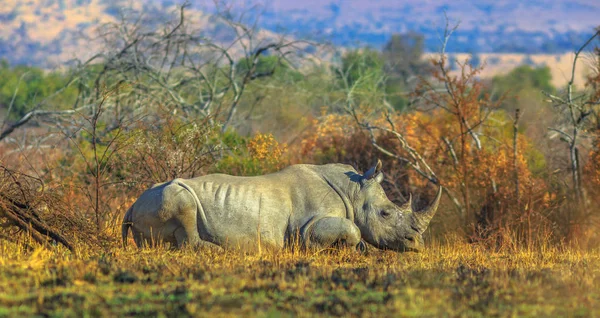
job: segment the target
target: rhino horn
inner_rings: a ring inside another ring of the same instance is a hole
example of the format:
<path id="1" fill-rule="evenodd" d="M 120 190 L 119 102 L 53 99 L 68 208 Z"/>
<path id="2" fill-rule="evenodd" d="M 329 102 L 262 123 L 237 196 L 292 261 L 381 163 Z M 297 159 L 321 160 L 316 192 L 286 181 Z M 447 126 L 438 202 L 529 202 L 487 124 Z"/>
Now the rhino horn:
<path id="1" fill-rule="evenodd" d="M 419 211 L 413 212 L 413 223 L 416 229 L 422 234 L 427 228 L 431 220 L 435 214 L 439 204 L 442 194 L 442 188 L 443 187 L 439 186 L 437 194 L 435 198 L 431 204 L 427 207 Z"/>
<path id="2" fill-rule="evenodd" d="M 412 194 L 409 193 L 409 197 L 407 201 L 408 202 L 406 202 L 400 206 L 400 209 L 403 211 L 407 211 L 405 210 L 412 211 Z"/>
<path id="3" fill-rule="evenodd" d="M 380 159 L 377 159 L 377 163 L 372 167 L 364 174 L 364 178 L 369 179 L 373 178 L 375 176 L 380 172 L 382 167 L 382 163 Z"/>

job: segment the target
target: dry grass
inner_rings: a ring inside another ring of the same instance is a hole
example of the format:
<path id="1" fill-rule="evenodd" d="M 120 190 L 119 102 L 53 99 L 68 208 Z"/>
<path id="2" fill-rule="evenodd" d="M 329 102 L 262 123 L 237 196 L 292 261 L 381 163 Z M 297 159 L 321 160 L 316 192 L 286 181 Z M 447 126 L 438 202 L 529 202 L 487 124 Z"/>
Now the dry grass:
<path id="1" fill-rule="evenodd" d="M 461 242 L 433 243 L 425 252 L 400 254 L 388 251 L 371 251 L 365 256 L 350 250 L 306 252 L 288 251 L 260 255 L 235 252 L 217 253 L 209 251 L 174 251 L 163 248 L 141 250 L 114 248 L 99 250 L 79 246 L 75 255 L 59 248 L 52 251 L 36 249 L 27 253 L 22 245 L 0 241 L 0 316 L 28 316 L 39 315 L 62 316 L 224 316 L 236 315 L 263 316 L 512 316 L 598 316 L 600 312 L 600 268 L 600 251 L 580 251 L 572 248 L 542 247 L 532 250 L 520 250 L 498 253 Z"/>
<path id="2" fill-rule="evenodd" d="M 570 79 L 574 56 L 574 53 L 552 54 L 530 54 L 508 53 L 482 53 L 478 55 L 481 61 L 486 63 L 480 75 L 481 78 L 488 79 L 498 75 L 504 75 L 508 73 L 518 66 L 525 65 L 529 62 L 532 63 L 532 67 L 537 67 L 548 66 L 552 75 L 552 81 L 551 83 L 554 87 L 561 88 L 565 87 Z M 593 57 L 589 54 L 583 54 L 582 58 L 578 63 L 576 70 L 574 85 L 579 88 L 583 88 L 586 82 L 587 75 L 593 74 Z M 452 53 L 451 56 L 462 62 L 470 58 L 470 54 L 466 53 Z M 424 58 L 434 58 L 438 55 L 432 53 L 424 54 Z M 460 74 L 458 69 L 452 72 L 455 75 Z"/>

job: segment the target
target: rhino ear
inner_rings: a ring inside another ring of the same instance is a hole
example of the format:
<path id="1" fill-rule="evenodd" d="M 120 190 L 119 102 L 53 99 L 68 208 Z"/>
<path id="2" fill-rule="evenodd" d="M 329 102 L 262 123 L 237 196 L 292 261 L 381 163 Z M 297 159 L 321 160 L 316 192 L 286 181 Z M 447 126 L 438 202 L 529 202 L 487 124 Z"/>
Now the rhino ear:
<path id="1" fill-rule="evenodd" d="M 383 173 L 381 173 L 382 163 L 379 159 L 377 159 L 377 163 L 372 167 L 364 174 L 364 178 L 367 180 L 373 179 L 374 178 L 376 182 L 381 183 L 383 180 Z"/>

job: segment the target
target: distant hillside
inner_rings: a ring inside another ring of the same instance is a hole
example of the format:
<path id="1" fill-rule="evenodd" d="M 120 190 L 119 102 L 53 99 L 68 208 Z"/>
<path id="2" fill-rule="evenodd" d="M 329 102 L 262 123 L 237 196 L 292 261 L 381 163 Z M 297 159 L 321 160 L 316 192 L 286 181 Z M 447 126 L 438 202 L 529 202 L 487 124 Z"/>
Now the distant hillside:
<path id="1" fill-rule="evenodd" d="M 143 20 L 144 26 L 159 25 L 168 20 L 175 21 L 179 18 L 177 2 L 145 0 L 136 1 L 120 0 L 2 0 L 0 8 L 0 58 L 6 59 L 12 64 L 34 65 L 50 68 L 57 67 L 74 58 L 84 60 L 100 50 L 104 44 L 98 35 L 98 26 L 107 23 L 118 23 L 123 11 L 131 18 L 138 18 L 143 11 Z M 204 35 L 218 42 L 229 42 L 235 37 L 234 30 L 212 15 L 193 8 L 187 8 L 186 18 L 200 35 Z M 278 35 L 262 28 L 257 36 L 261 39 L 267 39 Z"/>
<path id="2" fill-rule="evenodd" d="M 536 53 L 561 53 L 572 51 L 574 47 L 583 42 L 593 33 L 593 28 L 600 25 L 600 0 L 479 0 L 431 1 L 413 0 L 396 1 L 392 0 L 306 0 L 302 1 L 284 0 L 270 0 L 264 5 L 265 15 L 263 25 L 271 30 L 284 29 L 297 33 L 312 34 L 317 33 L 339 45 L 367 44 L 378 47 L 384 44 L 392 33 L 415 31 L 425 35 L 425 44 L 428 51 L 438 51 L 440 46 L 439 36 L 442 35 L 445 23 L 444 11 L 453 22 L 460 21 L 460 25 L 448 47 L 449 51 L 457 52 Z"/>
<path id="3" fill-rule="evenodd" d="M 59 65 L 66 61 L 75 57 L 83 58 L 94 49 L 94 41 L 84 39 L 84 37 L 93 37 L 95 33 L 95 27 L 102 23 L 114 21 L 117 8 L 105 1 L 99 0 L 2 0 L 3 4 L 0 8 L 0 22 L 2 26 L 0 30 L 0 58 L 4 58 L 13 64 L 39 65 L 40 66 L 51 67 Z"/>
<path id="4" fill-rule="evenodd" d="M 429 1 L 415 0 L 394 1 L 390 0 L 306 0 L 302 1 L 282 0 L 229 0 L 229 4 L 236 12 L 249 11 L 250 15 L 261 15 L 258 26 L 271 33 L 286 34 L 326 41 L 342 46 L 369 45 L 380 48 L 393 33 L 414 31 L 424 34 L 426 50 L 432 52 L 438 51 L 440 45 L 439 38 L 444 26 L 444 11 L 454 21 L 460 20 L 461 24 L 448 45 L 448 52 L 485 53 L 562 54 L 572 51 L 591 35 L 593 27 L 600 24 L 600 0 L 559 0 L 545 1 L 487 0 L 477 1 L 457 0 L 450 3 L 434 0 Z M 55 67 L 74 57 L 85 58 L 100 44 L 93 40 L 96 26 L 104 22 L 116 21 L 122 8 L 132 7 L 136 10 L 144 10 L 158 21 L 173 11 L 180 1 L 165 0 L 1 0 L 0 13 L 0 58 L 6 58 L 10 63 Z M 209 13 L 214 10 L 213 1 L 193 1 L 194 10 L 189 14 L 210 37 L 223 37 L 222 29 Z"/>

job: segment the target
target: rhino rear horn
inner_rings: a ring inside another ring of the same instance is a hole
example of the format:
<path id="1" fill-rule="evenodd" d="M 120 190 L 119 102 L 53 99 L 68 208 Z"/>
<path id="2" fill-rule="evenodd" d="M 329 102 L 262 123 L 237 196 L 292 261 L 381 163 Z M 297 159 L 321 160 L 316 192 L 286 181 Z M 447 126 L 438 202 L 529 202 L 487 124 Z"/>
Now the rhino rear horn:
<path id="1" fill-rule="evenodd" d="M 435 198 L 431 204 L 427 207 L 419 211 L 413 212 L 413 223 L 416 229 L 422 234 L 427 228 L 431 220 L 435 214 L 437 210 L 443 192 L 442 186 L 439 186 L 438 191 Z"/>

